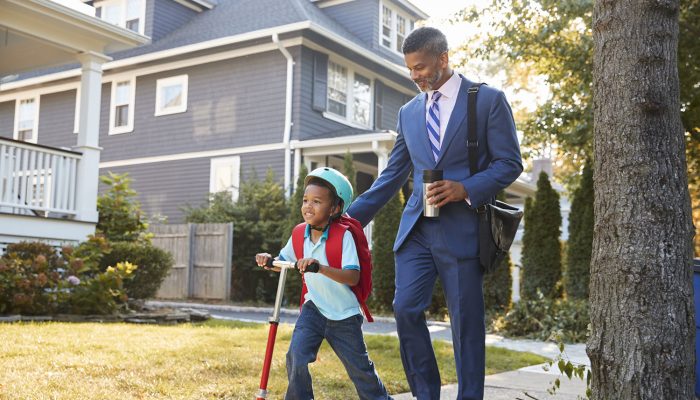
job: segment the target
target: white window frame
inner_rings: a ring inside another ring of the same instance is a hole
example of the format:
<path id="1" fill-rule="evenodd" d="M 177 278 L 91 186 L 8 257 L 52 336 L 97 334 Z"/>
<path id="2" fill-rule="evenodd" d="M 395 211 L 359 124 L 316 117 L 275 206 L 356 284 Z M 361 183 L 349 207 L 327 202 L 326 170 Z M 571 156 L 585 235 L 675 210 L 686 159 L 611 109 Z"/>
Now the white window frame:
<path id="1" fill-rule="evenodd" d="M 217 167 L 230 165 L 235 169 L 232 174 L 231 191 L 231 197 L 233 202 L 237 202 L 240 192 L 240 184 L 241 180 L 240 175 L 241 168 L 240 167 L 240 156 L 229 156 L 231 157 L 212 158 L 210 161 L 210 187 L 209 189 L 210 193 L 217 193 L 215 174 Z"/>
<path id="2" fill-rule="evenodd" d="M 33 100 L 35 106 L 33 124 L 33 132 L 32 139 L 25 142 L 37 144 L 38 140 L 39 112 L 40 106 L 40 95 L 34 95 L 32 96 L 28 96 L 17 98 L 15 102 L 14 128 L 13 133 L 13 139 L 19 140 L 19 129 L 20 107 L 22 101 L 29 100 Z"/>
<path id="3" fill-rule="evenodd" d="M 370 74 L 364 73 L 353 68 L 342 62 L 329 58 L 328 63 L 328 69 L 330 72 L 331 63 L 338 65 L 346 69 L 346 79 L 347 83 L 346 92 L 346 115 L 342 116 L 328 111 L 329 95 L 330 84 L 328 86 L 326 96 L 326 111 L 322 114 L 325 118 L 339 122 L 352 127 L 363 129 L 368 129 L 372 127 L 374 108 L 374 80 Z M 354 121 L 354 112 L 355 94 L 353 88 L 354 87 L 355 75 L 359 75 L 368 80 L 369 80 L 369 107 L 368 124 L 364 125 Z"/>
<path id="4" fill-rule="evenodd" d="M 134 120 L 135 98 L 136 87 L 135 84 L 136 80 L 134 75 L 126 78 L 120 79 L 115 78 L 111 83 L 111 95 L 110 108 L 109 129 L 108 134 L 113 135 L 133 132 L 134 126 Z M 123 82 L 130 82 L 130 90 L 128 106 L 128 122 L 126 126 L 115 127 L 116 109 L 116 93 L 118 84 Z"/>
<path id="5" fill-rule="evenodd" d="M 398 33 L 397 26 L 397 16 L 404 18 L 405 30 L 404 40 L 412 30 L 411 27 L 415 25 L 415 19 L 411 17 L 408 13 L 404 12 L 398 8 L 391 5 L 384 1 L 380 1 L 379 4 L 379 43 L 382 48 L 389 50 L 399 55 L 403 55 L 401 51 L 396 49 L 397 45 L 397 37 Z M 391 11 L 390 33 L 390 37 L 386 37 L 383 33 L 384 19 L 384 7 Z M 383 43 L 383 39 L 389 39 L 391 45 L 388 47 Z"/>
<path id="6" fill-rule="evenodd" d="M 188 91 L 188 74 L 175 76 L 172 77 L 159 79 L 158 78 L 156 86 L 156 95 L 154 116 L 160 116 L 186 112 L 187 111 Z M 181 104 L 173 107 L 161 107 L 162 94 L 162 90 L 164 87 L 177 85 L 177 84 L 181 85 L 182 89 Z"/>
<path id="7" fill-rule="evenodd" d="M 118 26 L 126 29 L 127 8 L 128 0 L 102 0 L 94 4 L 94 8 L 102 8 L 101 13 L 99 18 L 105 21 L 104 14 L 104 7 L 114 5 L 118 5 L 120 9 L 120 16 Z M 139 15 L 139 26 L 138 33 L 144 36 L 145 28 L 146 6 L 147 0 L 141 0 L 141 7 Z"/>

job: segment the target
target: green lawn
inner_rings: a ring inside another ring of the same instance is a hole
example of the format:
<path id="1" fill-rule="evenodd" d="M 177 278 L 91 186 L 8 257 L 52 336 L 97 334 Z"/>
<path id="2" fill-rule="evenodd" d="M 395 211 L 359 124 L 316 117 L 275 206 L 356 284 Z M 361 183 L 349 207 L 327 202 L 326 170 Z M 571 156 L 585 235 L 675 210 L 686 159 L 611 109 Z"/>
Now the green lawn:
<path id="1" fill-rule="evenodd" d="M 235 322 L 211 321 L 203 325 L 151 326 L 124 324 L 106 324 L 32 323 L 0 324 L 0 399 L 110 399 L 252 399 L 257 391 L 267 335 L 268 325 Z M 353 399 L 356 394 L 342 366 L 328 346 L 324 344 L 317 360 L 311 367 L 317 399 Z M 376 363 L 380 376 L 392 394 L 409 391 L 401 366 L 397 341 L 394 337 L 367 335 L 366 339 L 370 356 Z M 268 387 L 270 399 L 282 399 L 286 386 L 284 357 L 291 337 L 292 327 L 284 324 L 278 331 L 271 377 Z M 545 362 L 541 356 L 487 347 L 487 374 L 516 369 L 524 366 Z M 456 382 L 451 345 L 444 343 L 435 343 L 436 350 L 444 384 Z"/>

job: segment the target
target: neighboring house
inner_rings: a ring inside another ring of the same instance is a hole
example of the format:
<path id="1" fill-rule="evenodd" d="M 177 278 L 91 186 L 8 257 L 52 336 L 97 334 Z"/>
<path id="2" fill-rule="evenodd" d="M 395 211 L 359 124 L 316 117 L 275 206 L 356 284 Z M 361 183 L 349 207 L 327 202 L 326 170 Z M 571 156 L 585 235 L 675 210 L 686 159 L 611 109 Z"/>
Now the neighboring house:
<path id="1" fill-rule="evenodd" d="M 46 120 L 40 121 L 42 100 L 51 104 L 51 96 L 42 96 L 42 89 L 36 86 L 29 90 L 0 92 L 0 254 L 7 243 L 22 240 L 43 240 L 57 245 L 82 240 L 94 230 L 97 219 L 96 200 L 98 191 L 100 94 L 102 77 L 101 66 L 110 58 L 105 54 L 130 48 L 148 43 L 148 38 L 125 29 L 120 28 L 94 17 L 94 9 L 74 0 L 0 0 L 0 86 L 23 72 L 68 63 L 78 63 L 74 81 L 69 85 L 74 89 L 81 88 L 81 97 L 72 99 L 68 118 L 75 122 L 75 132 L 59 143 L 49 137 L 38 140 L 38 134 L 46 124 L 53 125 L 56 121 Z M 67 132 L 74 132 L 73 125 Z"/>
<path id="2" fill-rule="evenodd" d="M 254 175 L 262 177 L 270 167 L 290 194 L 302 163 L 311 168 L 326 165 L 341 168 L 346 151 L 353 153 L 359 190 L 366 190 L 386 164 L 395 139 L 398 109 L 417 93 L 405 67 L 400 49 L 405 37 L 426 14 L 406 0 L 86 0 L 100 18 L 151 38 L 151 42 L 134 49 L 110 53 L 113 60 L 103 64 L 100 116 L 100 174 L 129 172 L 143 208 L 150 215 L 166 216 L 169 222 L 182 222 L 184 205 L 200 205 L 210 192 L 229 190 L 235 200 L 240 183 Z M 76 112 L 80 73 L 77 64 L 25 74 L 10 82 L 0 84 L 0 135 L 21 139 L 23 133 L 14 128 L 17 121 L 25 121 L 25 99 L 34 99 L 32 141 L 47 146 L 66 146 L 76 141 Z M 521 204 L 534 192 L 534 185 L 522 178 L 508 189 L 509 201 Z"/>

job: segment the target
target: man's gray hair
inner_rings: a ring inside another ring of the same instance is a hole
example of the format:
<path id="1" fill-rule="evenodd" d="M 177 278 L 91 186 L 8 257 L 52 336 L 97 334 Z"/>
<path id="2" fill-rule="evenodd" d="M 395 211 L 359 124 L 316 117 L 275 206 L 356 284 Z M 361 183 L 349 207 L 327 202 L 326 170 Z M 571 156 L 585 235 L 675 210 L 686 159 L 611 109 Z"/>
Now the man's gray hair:
<path id="1" fill-rule="evenodd" d="M 411 32 L 405 40 L 402 46 L 402 50 L 403 54 L 413 53 L 421 50 L 431 55 L 436 56 L 448 51 L 448 44 L 445 35 L 438 29 L 430 27 L 420 27 Z"/>

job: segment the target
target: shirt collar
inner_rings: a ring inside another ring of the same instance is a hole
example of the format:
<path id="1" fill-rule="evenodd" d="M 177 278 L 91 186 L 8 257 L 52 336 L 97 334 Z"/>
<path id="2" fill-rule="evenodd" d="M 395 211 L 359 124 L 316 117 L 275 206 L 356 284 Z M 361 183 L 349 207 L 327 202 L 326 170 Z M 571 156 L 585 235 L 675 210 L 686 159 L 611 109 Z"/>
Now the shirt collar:
<path id="1" fill-rule="evenodd" d="M 441 93 L 443 97 L 449 98 L 453 98 L 457 96 L 461 83 L 461 79 L 459 75 L 453 71 L 452 75 L 440 88 L 436 89 Z M 432 90 L 427 92 L 427 98 L 429 101 L 432 97 L 434 90 Z"/>
<path id="2" fill-rule="evenodd" d="M 324 229 L 321 239 L 327 240 L 329 231 L 330 224 Z M 308 223 L 306 226 L 305 233 L 304 237 L 307 238 L 310 236 L 311 232 L 311 227 Z"/>

